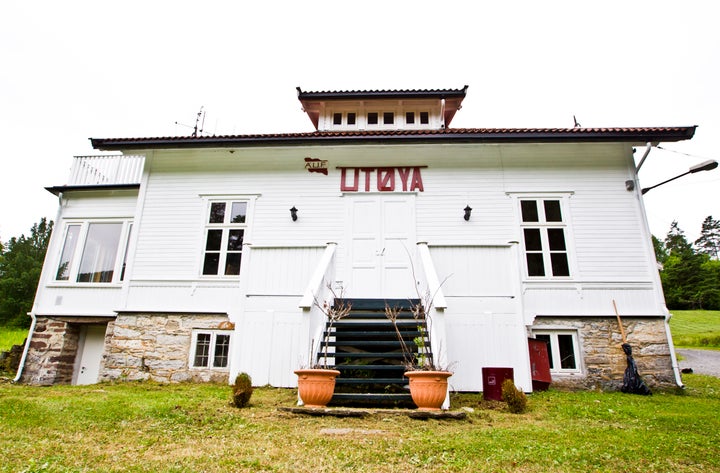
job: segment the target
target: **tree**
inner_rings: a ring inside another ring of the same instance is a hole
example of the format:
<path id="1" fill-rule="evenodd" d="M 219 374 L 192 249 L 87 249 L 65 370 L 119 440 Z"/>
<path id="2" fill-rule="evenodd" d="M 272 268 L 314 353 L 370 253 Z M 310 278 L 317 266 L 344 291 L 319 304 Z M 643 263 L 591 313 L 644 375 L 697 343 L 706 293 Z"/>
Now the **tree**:
<path id="1" fill-rule="evenodd" d="M 695 244 L 699 252 L 709 255 L 712 258 L 716 260 L 720 259 L 720 221 L 713 219 L 711 215 L 705 218 L 702 224 L 701 235 L 695 242 Z"/>
<path id="2" fill-rule="evenodd" d="M 13 237 L 4 246 L 0 255 L 0 325 L 29 326 L 29 320 L 27 313 L 31 310 L 54 222 L 42 218 L 40 222 L 33 225 L 29 238 L 23 234 L 17 238 Z"/>
<path id="3" fill-rule="evenodd" d="M 660 274 L 666 303 L 669 309 L 689 309 L 700 308 L 702 304 L 702 265 L 707 259 L 706 255 L 695 253 L 692 246 L 687 240 L 677 221 L 673 221 L 664 242 L 664 247 L 668 255 L 663 264 L 663 269 Z"/>
<path id="4" fill-rule="evenodd" d="M 673 221 L 664 241 L 664 247 L 668 255 L 681 256 L 687 256 L 693 253 L 692 245 L 688 242 L 683 230 L 680 229 L 677 221 Z"/>
<path id="5" fill-rule="evenodd" d="M 666 249 L 665 251 L 664 243 L 652 234 L 652 242 L 654 249 L 656 260 L 659 264 L 664 264 L 668 256 Z"/>

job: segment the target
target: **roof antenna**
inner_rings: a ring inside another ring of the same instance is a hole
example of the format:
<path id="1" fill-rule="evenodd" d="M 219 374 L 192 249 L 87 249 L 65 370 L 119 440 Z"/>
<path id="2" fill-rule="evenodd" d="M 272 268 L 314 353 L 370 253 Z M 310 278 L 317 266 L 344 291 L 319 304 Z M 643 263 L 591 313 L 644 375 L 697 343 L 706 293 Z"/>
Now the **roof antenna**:
<path id="1" fill-rule="evenodd" d="M 176 121 L 175 124 L 190 128 L 193 128 L 192 137 L 196 137 L 204 132 L 204 128 L 205 116 L 204 106 L 201 106 L 197 114 L 194 127 L 192 127 L 189 125 L 183 124 Z"/>
<path id="2" fill-rule="evenodd" d="M 575 128 L 580 127 L 581 127 L 580 123 L 577 120 L 575 115 L 573 115 L 574 125 Z"/>

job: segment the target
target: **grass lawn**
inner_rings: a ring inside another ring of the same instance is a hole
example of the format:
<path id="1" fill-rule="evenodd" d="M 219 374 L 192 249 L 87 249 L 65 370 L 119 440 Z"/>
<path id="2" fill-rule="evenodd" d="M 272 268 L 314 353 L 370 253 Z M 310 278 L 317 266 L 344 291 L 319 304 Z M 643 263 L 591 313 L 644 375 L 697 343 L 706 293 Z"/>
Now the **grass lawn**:
<path id="1" fill-rule="evenodd" d="M 720 471 L 720 379 L 696 375 L 684 376 L 687 387 L 683 393 L 657 393 L 648 397 L 617 393 L 548 391 L 531 395 L 527 414 L 515 415 L 504 410 L 502 403 L 485 403 L 479 395 L 455 395 L 452 409 L 473 408 L 466 421 L 420 420 L 384 413 L 363 419 L 301 416 L 277 410 L 295 405 L 296 390 L 267 388 L 257 389 L 245 410 L 229 406 L 230 388 L 224 385 L 200 384 L 160 385 L 152 383 L 129 383 L 44 387 L 0 385 L 0 472 L 56 472 L 145 471 L 149 472 L 226 471 L 342 471 L 365 472 L 450 471 L 590 472 L 595 471 L 652 472 L 699 472 Z"/>
<path id="2" fill-rule="evenodd" d="M 18 345 L 23 343 L 28 334 L 28 329 L 21 329 L 14 327 L 6 327 L 0 325 L 0 351 L 6 351 L 10 349 L 13 345 Z"/>
<path id="3" fill-rule="evenodd" d="M 670 311 L 673 315 L 670 321 L 670 325 L 674 343 L 676 347 L 697 348 L 713 348 L 720 349 L 720 311 L 707 311 L 700 310 L 696 311 Z"/>

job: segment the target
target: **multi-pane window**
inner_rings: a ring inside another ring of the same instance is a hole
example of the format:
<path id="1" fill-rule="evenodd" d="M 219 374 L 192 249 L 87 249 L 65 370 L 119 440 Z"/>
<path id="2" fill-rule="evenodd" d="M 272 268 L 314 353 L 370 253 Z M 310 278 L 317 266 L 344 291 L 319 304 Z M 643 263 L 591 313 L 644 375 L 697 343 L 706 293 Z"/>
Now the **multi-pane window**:
<path id="1" fill-rule="evenodd" d="M 577 335 L 577 331 L 566 331 L 548 330 L 546 331 L 533 331 L 535 338 L 546 342 L 548 349 L 548 353 L 551 372 L 561 373 L 580 372 L 580 364 L 578 358 L 579 348 Z"/>
<path id="2" fill-rule="evenodd" d="M 230 349 L 230 333 L 217 331 L 194 331 L 191 352 L 191 363 L 193 367 L 200 368 L 226 368 L 228 365 Z"/>
<path id="3" fill-rule="evenodd" d="M 569 277 L 570 272 L 566 239 L 566 227 L 563 216 L 561 201 L 557 199 L 520 199 L 524 249 L 528 276 L 535 277 Z"/>
<path id="4" fill-rule="evenodd" d="M 240 274 L 243 242 L 246 227 L 247 209 L 247 202 L 239 201 L 224 201 L 220 202 L 211 202 L 207 221 L 202 271 L 202 275 L 236 276 Z"/>
<path id="5" fill-rule="evenodd" d="M 127 260 L 128 246 L 131 224 L 123 221 L 100 221 L 96 222 L 83 222 L 71 223 L 66 226 L 63 245 L 55 276 L 56 281 L 72 281 L 80 283 L 108 283 L 119 282 L 124 279 Z"/>

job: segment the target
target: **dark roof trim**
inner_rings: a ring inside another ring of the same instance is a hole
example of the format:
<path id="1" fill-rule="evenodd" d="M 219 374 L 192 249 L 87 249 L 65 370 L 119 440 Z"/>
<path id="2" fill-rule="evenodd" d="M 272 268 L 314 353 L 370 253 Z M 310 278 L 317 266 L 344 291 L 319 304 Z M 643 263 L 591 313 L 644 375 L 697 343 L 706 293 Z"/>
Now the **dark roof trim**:
<path id="1" fill-rule="evenodd" d="M 402 99 L 435 98 L 465 97 L 468 87 L 466 84 L 462 89 L 423 89 L 401 90 L 365 90 L 343 91 L 302 91 L 300 87 L 296 87 L 299 100 L 356 100 L 379 99 Z"/>
<path id="2" fill-rule="evenodd" d="M 84 185 L 62 186 L 45 187 L 45 189 L 56 196 L 62 193 L 70 191 L 98 191 L 136 189 L 140 189 L 140 184 L 116 184 L 112 185 Z"/>
<path id="3" fill-rule="evenodd" d="M 684 141 L 692 138 L 697 126 L 675 127 L 605 128 L 469 129 L 370 131 L 327 131 L 323 132 L 192 137 L 188 136 L 143 138 L 90 138 L 93 149 L 104 150 L 162 149 L 197 148 L 223 148 L 265 146 L 278 146 L 375 143 L 388 144 L 445 143 L 531 143 L 614 142 L 624 142 L 636 144 Z"/>

